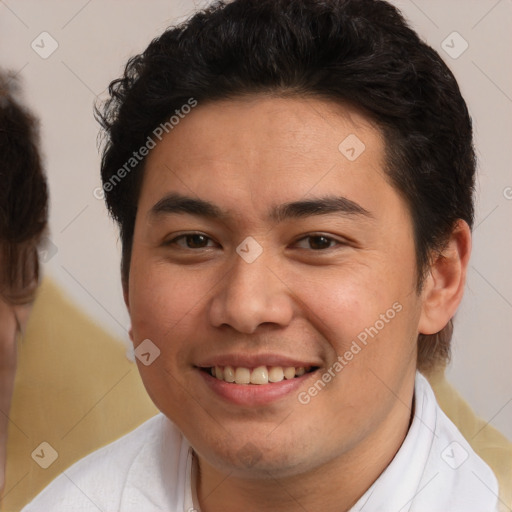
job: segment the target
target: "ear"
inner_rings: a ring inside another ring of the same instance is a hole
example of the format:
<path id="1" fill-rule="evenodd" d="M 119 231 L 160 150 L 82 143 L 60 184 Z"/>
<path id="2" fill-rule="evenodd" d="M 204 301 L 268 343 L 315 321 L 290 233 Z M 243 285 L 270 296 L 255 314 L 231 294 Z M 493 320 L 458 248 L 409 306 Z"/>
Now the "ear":
<path id="1" fill-rule="evenodd" d="M 437 255 L 423 284 L 422 295 L 422 309 L 418 329 L 420 334 L 434 334 L 442 330 L 454 315 L 462 299 L 466 280 L 467 271 L 471 249 L 471 232 L 467 223 L 460 219 L 456 222 L 449 239 L 441 253 Z"/>
<path id="2" fill-rule="evenodd" d="M 127 307 L 128 313 L 130 313 L 129 294 L 129 288 L 128 281 L 123 279 L 122 280 L 123 296 L 126 307 Z M 132 327 L 130 327 L 129 332 L 129 336 L 131 341 L 133 342 L 133 331 Z"/>

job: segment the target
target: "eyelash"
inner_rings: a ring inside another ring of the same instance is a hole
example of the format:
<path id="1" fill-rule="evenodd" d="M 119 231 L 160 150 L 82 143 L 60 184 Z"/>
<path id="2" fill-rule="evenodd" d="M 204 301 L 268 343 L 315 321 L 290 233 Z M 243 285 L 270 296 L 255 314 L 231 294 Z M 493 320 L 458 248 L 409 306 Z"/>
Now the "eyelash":
<path id="1" fill-rule="evenodd" d="M 346 243 L 331 236 L 320 233 L 311 233 L 296 240 L 292 245 L 296 245 L 300 242 L 309 239 L 317 238 L 318 239 L 325 239 L 330 244 L 334 243 L 336 245 L 329 245 L 329 247 L 320 249 L 306 248 L 300 248 L 304 250 L 310 250 L 316 252 L 323 252 L 334 248 L 337 246 L 341 246 L 346 245 Z M 180 246 L 178 242 L 181 240 L 185 240 L 190 237 L 197 236 L 206 238 L 207 242 L 214 242 L 212 238 L 200 232 L 192 232 L 188 233 L 182 234 L 165 243 L 166 246 L 175 245 L 183 249 L 194 251 L 200 249 L 209 249 L 213 246 L 208 246 L 196 248 L 186 247 Z"/>

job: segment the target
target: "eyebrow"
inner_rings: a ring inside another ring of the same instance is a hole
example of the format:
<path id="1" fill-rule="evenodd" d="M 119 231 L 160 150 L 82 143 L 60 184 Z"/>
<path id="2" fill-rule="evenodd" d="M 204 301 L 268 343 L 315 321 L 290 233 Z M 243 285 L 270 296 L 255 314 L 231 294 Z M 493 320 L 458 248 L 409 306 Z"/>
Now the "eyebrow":
<path id="1" fill-rule="evenodd" d="M 270 217 L 278 223 L 291 218 L 300 218 L 318 215 L 339 214 L 346 216 L 361 216 L 373 218 L 373 215 L 367 210 L 357 203 L 345 197 L 339 196 L 326 196 L 328 197 L 317 198 L 285 203 L 274 208 L 271 213 Z"/>
<path id="2" fill-rule="evenodd" d="M 346 216 L 361 216 L 369 218 L 373 218 L 372 214 L 356 202 L 341 196 L 329 196 L 320 198 L 308 199 L 286 203 L 273 207 L 270 212 L 269 218 L 277 222 L 282 222 L 289 219 L 331 214 L 340 214 Z M 149 211 L 150 217 L 157 217 L 167 214 L 186 214 L 215 219 L 225 219 L 229 214 L 212 203 L 202 199 L 194 198 L 176 193 L 171 193 L 159 200 Z"/>

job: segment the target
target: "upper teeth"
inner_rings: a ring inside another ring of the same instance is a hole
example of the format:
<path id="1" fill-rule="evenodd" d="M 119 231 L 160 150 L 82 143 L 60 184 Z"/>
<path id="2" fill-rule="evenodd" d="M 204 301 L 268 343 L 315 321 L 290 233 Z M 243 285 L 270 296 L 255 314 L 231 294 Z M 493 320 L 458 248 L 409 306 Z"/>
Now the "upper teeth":
<path id="1" fill-rule="evenodd" d="M 271 367 L 261 366 L 251 369 L 243 367 L 237 367 L 227 366 L 223 367 L 215 366 L 210 369 L 211 374 L 218 379 L 226 382 L 240 384 L 266 384 L 275 382 L 279 382 L 285 379 L 293 379 L 294 377 L 303 375 L 306 371 L 306 367 L 285 367 L 275 366 Z"/>

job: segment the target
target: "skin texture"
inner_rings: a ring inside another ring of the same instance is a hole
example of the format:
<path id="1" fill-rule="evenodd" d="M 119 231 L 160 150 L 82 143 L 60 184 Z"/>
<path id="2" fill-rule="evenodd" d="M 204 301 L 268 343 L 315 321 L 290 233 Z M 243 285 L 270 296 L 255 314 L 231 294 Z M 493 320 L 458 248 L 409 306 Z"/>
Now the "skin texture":
<path id="1" fill-rule="evenodd" d="M 8 303 L 0 297 L 0 495 L 4 489 L 7 437 L 9 420 L 8 418 L 14 385 L 14 381 L 16 372 L 17 352 L 16 337 L 18 330 L 18 323 L 23 331 L 25 327 L 31 310 L 31 306 L 14 306 Z"/>
<path id="2" fill-rule="evenodd" d="M 297 510 L 299 504 L 307 510 L 339 511 L 348 510 L 388 465 L 404 440 L 412 417 L 417 333 L 437 333 L 453 315 L 461 298 L 470 246 L 468 225 L 460 221 L 442 256 L 436 259 L 422 289 L 418 294 L 411 217 L 406 204 L 383 173 L 384 145 L 380 132 L 358 111 L 323 100 L 254 96 L 199 105 L 148 155 L 136 220 L 129 281 L 123 288 L 131 318 L 134 347 L 149 338 L 160 350 L 160 355 L 149 367 L 138 363 L 142 379 L 155 404 L 179 427 L 196 451 L 199 469 L 197 489 L 202 512 L 253 510 Z M 236 358 L 239 354 L 288 357 L 320 368 L 303 379 L 298 390 L 263 405 L 235 404 L 213 392 L 198 367 L 225 355 Z M 353 341 L 398 302 L 401 309 L 306 406 L 298 401 L 297 393 L 309 389 L 350 347 Z M 285 203 L 342 196 L 357 204 L 369 214 L 328 213 L 280 219 L 268 215 L 272 209 Z M 155 204 L 171 193 L 208 201 L 224 212 L 220 218 L 180 213 L 150 214 Z M 353 133 L 366 145 L 361 155 L 352 162 L 338 150 L 339 143 Z M 248 235 L 254 238 L 264 251 L 253 263 L 246 263 L 235 250 Z M 189 232 L 202 234 L 205 238 L 177 238 Z"/>

